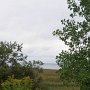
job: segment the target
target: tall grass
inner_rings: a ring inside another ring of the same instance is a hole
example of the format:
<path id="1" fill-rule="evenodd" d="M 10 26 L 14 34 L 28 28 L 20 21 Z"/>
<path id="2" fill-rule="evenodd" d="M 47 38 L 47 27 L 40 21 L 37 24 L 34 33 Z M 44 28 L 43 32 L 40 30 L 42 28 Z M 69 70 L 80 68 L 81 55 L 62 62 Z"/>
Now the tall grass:
<path id="1" fill-rule="evenodd" d="M 47 69 L 43 70 L 43 73 L 41 75 L 43 80 L 42 84 L 44 88 L 45 86 L 45 89 L 40 89 L 43 90 L 80 90 L 80 88 L 79 87 L 74 85 L 74 86 L 71 84 L 70 84 L 67 86 L 65 86 L 62 81 L 63 80 L 60 80 L 59 76 L 56 72 L 56 70 L 52 70 Z"/>

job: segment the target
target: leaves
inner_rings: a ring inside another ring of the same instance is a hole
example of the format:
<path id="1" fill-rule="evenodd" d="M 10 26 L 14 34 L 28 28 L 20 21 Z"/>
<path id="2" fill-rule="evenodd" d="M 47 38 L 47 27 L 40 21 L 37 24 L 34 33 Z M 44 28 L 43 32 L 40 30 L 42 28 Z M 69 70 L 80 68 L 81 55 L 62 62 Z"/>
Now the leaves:
<path id="1" fill-rule="evenodd" d="M 57 57 L 56 55 L 57 63 L 60 67 L 60 75 L 63 80 L 75 81 L 76 82 L 80 83 L 80 85 L 83 84 L 84 80 L 89 79 L 90 81 L 89 77 L 90 79 L 90 34 L 89 36 L 90 30 L 90 0 L 67 0 L 68 8 L 70 9 L 72 13 L 69 15 L 73 18 L 72 19 L 64 20 L 66 19 L 62 20 L 61 19 L 61 24 L 62 22 L 63 26 L 62 30 L 58 29 L 55 32 L 54 30 L 54 35 L 58 36 L 60 39 L 61 40 L 68 46 L 69 46 L 69 47 L 68 51 L 62 51 Z M 78 21 L 80 20 L 76 21 L 75 18 L 75 17 L 82 18 L 83 16 L 83 21 Z M 85 82 L 84 84 L 86 84 Z"/>

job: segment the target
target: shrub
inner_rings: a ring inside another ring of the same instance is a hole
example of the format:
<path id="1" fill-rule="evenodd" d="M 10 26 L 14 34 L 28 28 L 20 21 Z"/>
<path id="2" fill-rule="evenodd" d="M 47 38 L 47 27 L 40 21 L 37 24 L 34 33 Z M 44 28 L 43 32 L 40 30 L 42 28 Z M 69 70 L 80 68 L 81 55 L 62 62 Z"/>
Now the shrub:
<path id="1" fill-rule="evenodd" d="M 3 90 L 31 90 L 33 85 L 33 81 L 32 80 L 29 76 L 27 77 L 21 78 L 23 79 L 14 79 L 13 75 L 12 77 L 9 77 L 8 80 L 7 80 L 1 84 Z"/>

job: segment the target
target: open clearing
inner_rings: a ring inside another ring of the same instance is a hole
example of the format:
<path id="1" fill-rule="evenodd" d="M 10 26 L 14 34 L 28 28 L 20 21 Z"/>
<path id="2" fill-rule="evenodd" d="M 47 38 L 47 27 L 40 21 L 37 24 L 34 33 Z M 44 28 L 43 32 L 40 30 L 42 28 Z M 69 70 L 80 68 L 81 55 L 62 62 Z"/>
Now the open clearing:
<path id="1" fill-rule="evenodd" d="M 64 86 L 62 82 L 59 77 L 59 76 L 56 72 L 56 70 L 46 69 L 44 69 L 43 73 L 41 75 L 43 79 L 43 80 L 42 84 L 43 82 L 42 86 L 45 87 L 45 90 L 80 90 L 79 87 L 75 86 L 70 86 L 72 85 L 68 86 Z"/>

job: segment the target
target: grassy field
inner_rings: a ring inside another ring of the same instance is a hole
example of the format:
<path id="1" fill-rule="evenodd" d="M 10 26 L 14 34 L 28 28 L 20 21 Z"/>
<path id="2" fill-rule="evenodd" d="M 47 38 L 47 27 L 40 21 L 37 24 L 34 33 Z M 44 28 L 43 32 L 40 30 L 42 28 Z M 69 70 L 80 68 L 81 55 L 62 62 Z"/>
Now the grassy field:
<path id="1" fill-rule="evenodd" d="M 56 70 L 53 70 L 45 69 L 41 75 L 43 79 L 43 80 L 42 84 L 43 82 L 42 86 L 45 87 L 45 90 L 80 90 L 79 87 L 75 86 L 64 86 L 62 82 L 59 78 L 58 73 L 57 75 Z"/>

